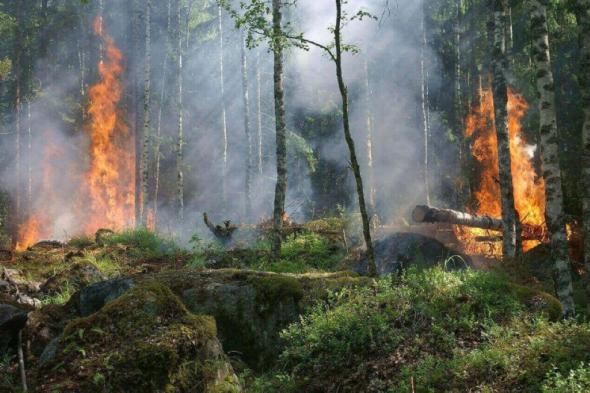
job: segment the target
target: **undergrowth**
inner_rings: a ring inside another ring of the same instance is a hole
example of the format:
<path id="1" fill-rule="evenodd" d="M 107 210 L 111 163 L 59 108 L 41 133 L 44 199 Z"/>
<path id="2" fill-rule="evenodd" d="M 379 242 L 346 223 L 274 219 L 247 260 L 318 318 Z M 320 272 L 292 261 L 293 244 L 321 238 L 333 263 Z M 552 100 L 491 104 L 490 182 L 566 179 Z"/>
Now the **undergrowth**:
<path id="1" fill-rule="evenodd" d="M 539 391 L 545 382 L 550 383 L 550 372 L 565 373 L 553 378 L 556 382 L 566 380 L 569 372 L 590 357 L 590 328 L 587 324 L 551 322 L 560 318 L 561 309 L 556 299 L 547 294 L 513 284 L 498 274 L 471 271 L 449 272 L 437 268 L 421 272 L 411 269 L 401 277 L 392 277 L 379 280 L 371 287 L 340 291 L 331 295 L 328 301 L 317 304 L 309 314 L 282 332 L 285 348 L 280 356 L 281 364 L 280 372 L 250 379 L 251 392 L 359 392 L 417 392 L 511 391 L 511 384 L 523 391 Z M 574 375 L 576 383 L 584 383 L 584 372 Z"/>
<path id="2" fill-rule="evenodd" d="M 114 234 L 106 239 L 106 243 L 111 246 L 118 245 L 122 245 L 129 246 L 131 254 L 136 257 L 151 258 L 160 258 L 175 255 L 181 250 L 172 237 L 166 237 L 158 234 L 145 228 L 138 228 L 140 229 L 127 230 Z"/>

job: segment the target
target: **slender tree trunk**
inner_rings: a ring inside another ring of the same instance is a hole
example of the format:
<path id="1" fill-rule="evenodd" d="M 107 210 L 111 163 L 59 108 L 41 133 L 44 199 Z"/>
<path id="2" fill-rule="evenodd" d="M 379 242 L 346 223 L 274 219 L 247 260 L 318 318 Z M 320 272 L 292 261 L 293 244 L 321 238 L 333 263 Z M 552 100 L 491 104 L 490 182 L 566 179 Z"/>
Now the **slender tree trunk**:
<path id="1" fill-rule="evenodd" d="M 253 149 L 251 129 L 250 118 L 249 88 L 248 83 L 248 64 L 246 50 L 246 42 L 242 31 L 241 40 L 241 60 L 242 82 L 243 95 L 244 117 L 244 128 L 247 140 L 246 176 L 245 177 L 245 214 L 246 220 L 250 220 L 252 218 L 251 213 L 252 207 L 251 188 L 251 184 L 253 161 Z"/>
<path id="2" fill-rule="evenodd" d="M 582 201 L 584 214 L 583 219 L 584 245 L 585 252 L 584 259 L 586 269 L 590 275 L 590 0 L 577 0 L 577 6 L 578 10 L 577 15 L 579 29 L 580 55 L 580 67 L 579 72 L 580 86 L 582 94 L 582 108 L 584 112 L 584 120 L 582 134 Z"/>
<path id="3" fill-rule="evenodd" d="M 547 21 L 546 0 L 532 0 L 531 31 L 535 44 L 533 48 L 533 58 L 536 68 L 536 77 L 537 93 L 539 98 L 541 159 L 543 164 L 543 175 L 545 182 L 546 206 L 545 215 L 551 241 L 551 250 L 552 258 L 555 264 L 555 276 L 556 292 L 563 306 L 565 317 L 574 316 L 575 311 L 570 263 L 568 255 L 568 244 L 565 223 L 564 206 L 559 155 L 559 142 L 555 106 L 555 88 L 550 58 L 549 37 Z"/>
<path id="4" fill-rule="evenodd" d="M 22 5 L 20 1 L 18 1 L 16 7 L 16 24 L 17 28 L 15 46 L 15 59 L 14 63 L 15 77 L 15 136 L 15 151 L 16 189 L 15 205 L 17 221 L 19 224 L 22 218 L 21 182 L 22 178 L 21 167 L 21 105 L 21 75 L 22 59 L 21 55 L 22 39 L 22 33 L 21 29 L 22 19 L 21 9 Z"/>
<path id="5" fill-rule="evenodd" d="M 26 212 L 29 217 L 32 212 L 33 207 L 32 172 L 32 118 L 30 96 L 27 100 L 27 199 L 27 212 Z"/>
<path id="6" fill-rule="evenodd" d="M 463 101 L 462 78 L 462 34 L 462 16 L 463 0 L 455 0 L 456 13 L 454 29 L 455 71 L 454 76 L 454 109 L 455 127 L 457 127 L 457 135 L 459 142 L 459 167 L 458 174 L 459 186 L 456 191 L 457 192 L 456 203 L 459 207 L 463 208 L 468 201 L 469 189 L 468 183 L 466 177 L 466 165 L 468 154 L 468 147 L 465 139 L 463 133 L 464 126 L 463 121 Z"/>
<path id="7" fill-rule="evenodd" d="M 285 105 L 284 99 L 283 76 L 283 43 L 277 38 L 282 36 L 282 23 L 281 0 L 272 0 L 273 24 L 273 37 L 275 37 L 272 47 L 274 58 L 274 98 L 275 102 L 276 142 L 277 178 L 275 193 L 273 216 L 273 237 L 271 253 L 272 260 L 277 261 L 280 257 L 282 240 L 281 235 L 283 224 L 283 219 L 287 187 L 287 157 L 286 134 Z"/>
<path id="8" fill-rule="evenodd" d="M 355 177 L 359 207 L 362 219 L 363 233 L 367 249 L 368 267 L 368 272 L 369 276 L 377 276 L 373 246 L 371 238 L 370 224 L 365 201 L 364 191 L 360 168 L 356 154 L 355 144 L 351 134 L 349 121 L 348 92 L 344 80 L 342 66 L 342 51 L 341 36 L 342 14 L 342 0 L 335 0 L 337 12 L 336 15 L 336 23 L 334 31 L 335 45 L 335 50 L 336 54 L 335 59 L 338 84 L 342 99 L 342 110 L 343 124 L 346 142 L 349 150 L 351 166 Z"/>
<path id="9" fill-rule="evenodd" d="M 507 61 L 505 51 L 505 12 L 502 0 L 492 0 L 493 8 L 493 50 L 492 57 L 493 79 L 493 93 L 499 160 L 499 170 L 502 205 L 502 218 L 505 224 L 503 235 L 503 255 L 508 258 L 518 255 L 517 247 L 520 243 L 520 233 L 517 229 L 517 214 L 515 208 L 512 178 L 508 123 L 508 91 L 506 79 Z"/>
<path id="10" fill-rule="evenodd" d="M 367 165 L 369 192 L 369 207 L 372 216 L 376 214 L 376 191 L 374 181 L 374 166 L 373 143 L 374 124 L 373 123 L 372 104 L 371 99 L 372 93 L 370 81 L 369 68 L 368 60 L 365 57 L 364 62 L 365 107 L 366 129 L 366 143 Z"/>
<path id="11" fill-rule="evenodd" d="M 262 131 L 262 110 L 261 79 L 261 71 L 260 52 L 261 51 L 257 50 L 256 59 L 256 69 L 257 91 L 257 140 L 258 144 L 257 157 L 257 167 L 259 175 L 262 175 L 263 171 L 263 154 Z"/>
<path id="12" fill-rule="evenodd" d="M 176 188 L 177 210 L 178 218 L 180 222 L 184 222 L 184 200 L 183 151 L 184 144 L 183 127 L 183 61 L 182 44 L 181 21 L 181 0 L 176 0 L 177 28 L 177 46 L 176 50 L 177 62 L 177 134 L 176 157 Z"/>
<path id="13" fill-rule="evenodd" d="M 421 90 L 422 106 L 423 128 L 424 156 L 423 171 L 426 203 L 430 205 L 430 183 L 429 178 L 430 174 L 429 167 L 429 121 L 428 114 L 429 106 L 427 92 L 427 83 L 428 85 L 425 62 L 425 53 L 427 46 L 425 18 L 426 18 L 425 11 L 425 3 L 423 3 L 422 10 L 421 28 L 422 32 L 422 42 L 420 58 L 421 74 Z"/>
<path id="14" fill-rule="evenodd" d="M 224 210 L 227 206 L 227 180 L 228 158 L 228 137 L 226 107 L 224 72 L 224 39 L 223 18 L 222 7 L 218 5 L 218 22 L 219 44 L 219 68 L 221 103 L 221 107 L 222 111 L 221 115 L 222 125 L 222 141 L 223 145 L 222 166 L 222 202 Z"/>
<path id="15" fill-rule="evenodd" d="M 166 96 L 167 77 L 168 63 L 170 55 L 169 54 L 172 34 L 171 29 L 172 0 L 168 0 L 167 9 L 167 25 L 166 48 L 162 70 L 162 74 L 160 96 L 159 106 L 158 111 L 157 126 L 154 155 L 155 159 L 154 188 L 153 200 L 154 222 L 154 226 L 157 227 L 158 217 L 159 194 L 160 182 L 161 160 L 161 141 L 162 117 L 164 104 Z"/>
<path id="16" fill-rule="evenodd" d="M 147 222 L 148 185 L 149 173 L 149 156 L 148 154 L 150 145 L 151 137 L 150 120 L 151 122 L 151 6 L 151 0 L 146 0 L 145 17 L 145 46 L 144 69 L 144 91 L 143 114 L 143 139 L 141 153 L 140 170 L 141 174 L 140 207 L 140 225 L 146 226 Z"/>

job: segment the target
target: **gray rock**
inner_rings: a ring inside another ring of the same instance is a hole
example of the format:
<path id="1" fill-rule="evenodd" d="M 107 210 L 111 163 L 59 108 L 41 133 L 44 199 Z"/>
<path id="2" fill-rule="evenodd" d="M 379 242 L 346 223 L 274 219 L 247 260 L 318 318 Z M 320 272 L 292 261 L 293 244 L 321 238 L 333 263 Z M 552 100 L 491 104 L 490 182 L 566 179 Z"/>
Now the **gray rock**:
<path id="1" fill-rule="evenodd" d="M 60 335 L 49 342 L 43 351 L 39 359 L 39 364 L 44 365 L 48 363 L 53 360 L 56 356 L 58 352 L 59 348 L 59 344 L 61 337 Z"/>
<path id="2" fill-rule="evenodd" d="M 412 233 L 395 233 L 383 239 L 374 242 L 375 261 L 377 266 L 377 272 L 379 276 L 384 276 L 401 270 L 411 266 L 415 266 L 420 269 L 425 269 L 439 265 L 451 270 L 462 269 L 467 268 L 472 266 L 472 261 L 470 257 L 466 255 L 448 248 L 443 244 L 437 240 L 423 235 Z M 358 273 L 363 275 L 367 274 L 367 260 L 365 255 L 359 261 L 353 262 L 350 268 Z"/>
<path id="3" fill-rule="evenodd" d="M 82 316 L 87 316 L 99 310 L 107 303 L 117 298 L 135 286 L 134 280 L 129 278 L 123 279 L 116 279 L 95 283 L 84 288 L 80 291 L 79 302 L 79 311 Z"/>
<path id="4" fill-rule="evenodd" d="M 28 317 L 28 312 L 8 304 L 0 304 L 0 353 L 7 353 L 9 347 L 10 347 L 15 343 L 18 332 L 24 328 Z"/>

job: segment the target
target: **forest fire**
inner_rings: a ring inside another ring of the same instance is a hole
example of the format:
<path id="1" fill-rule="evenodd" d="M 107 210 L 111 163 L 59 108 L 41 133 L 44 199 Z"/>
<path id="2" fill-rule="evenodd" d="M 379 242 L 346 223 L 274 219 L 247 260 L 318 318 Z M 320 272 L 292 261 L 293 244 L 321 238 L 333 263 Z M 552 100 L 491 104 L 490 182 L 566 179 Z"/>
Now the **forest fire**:
<path id="1" fill-rule="evenodd" d="M 540 233 L 523 233 L 523 247 L 525 251 L 536 246 L 547 236 L 544 216 L 545 208 L 545 191 L 544 180 L 537 176 L 533 163 L 535 146 L 529 145 L 522 135 L 521 122 L 528 109 L 528 104 L 521 96 L 510 90 L 508 104 L 510 145 L 515 204 L 516 209 L 523 225 Z M 481 92 L 481 102 L 473 107 L 466 120 L 465 136 L 472 139 L 471 152 L 479 167 L 479 181 L 473 194 L 475 205 L 472 213 L 494 217 L 501 217 L 501 203 L 497 143 L 494 121 L 494 105 L 491 88 Z M 492 255 L 496 256 L 501 255 L 501 242 L 478 242 L 477 238 L 499 236 L 498 232 L 490 232 L 489 230 L 456 226 L 455 231 L 466 251 L 475 254 Z"/>
<path id="2" fill-rule="evenodd" d="M 102 17 L 95 20 L 94 31 L 104 42 L 105 50 L 104 59 L 98 65 L 100 80 L 90 88 L 90 102 L 88 110 L 91 120 L 88 131 L 90 136 L 89 168 L 84 178 L 84 186 L 90 200 L 80 209 L 87 209 L 82 216 L 86 217 L 84 233 L 92 233 L 102 227 L 121 229 L 134 225 L 135 194 L 134 147 L 132 135 L 119 112 L 118 105 L 121 99 L 123 88 L 119 78 L 123 72 L 122 62 L 123 56 L 111 37 L 105 33 L 102 24 Z"/>
<path id="3" fill-rule="evenodd" d="M 99 80 L 89 89 L 89 98 L 88 111 L 90 119 L 86 129 L 89 140 L 89 149 L 86 157 L 78 157 L 74 163 L 63 162 L 65 154 L 53 140 L 50 134 L 46 135 L 47 145 L 43 147 L 42 168 L 42 178 L 35 193 L 44 197 L 33 207 L 31 214 L 18 229 L 17 250 L 23 250 L 40 240 L 61 235 L 61 233 L 54 233 L 54 229 L 60 231 L 64 229 L 54 228 L 58 213 L 51 210 L 53 206 L 74 206 L 74 212 L 66 212 L 78 219 L 68 226 L 70 231 L 92 235 L 100 228 L 122 229 L 134 226 L 135 160 L 133 137 L 120 112 L 119 105 L 122 98 L 123 88 L 120 78 L 123 72 L 123 56 L 111 37 L 104 31 L 100 17 L 94 21 L 94 32 L 103 43 L 104 52 L 98 65 Z M 76 200 L 68 202 L 60 199 L 58 204 L 54 204 L 55 195 L 64 174 L 58 167 L 69 167 L 67 175 L 71 182 L 80 183 L 78 195 L 70 196 Z M 78 169 L 80 161 L 87 163 L 81 174 Z"/>

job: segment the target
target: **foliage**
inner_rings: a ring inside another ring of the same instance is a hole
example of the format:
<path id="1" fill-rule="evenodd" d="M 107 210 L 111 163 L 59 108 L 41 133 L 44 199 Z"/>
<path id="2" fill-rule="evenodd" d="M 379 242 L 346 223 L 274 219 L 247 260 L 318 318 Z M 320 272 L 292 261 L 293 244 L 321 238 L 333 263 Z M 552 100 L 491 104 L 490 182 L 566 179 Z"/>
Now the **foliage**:
<path id="1" fill-rule="evenodd" d="M 18 380 L 16 371 L 14 367 L 15 363 L 13 357 L 8 354 L 2 354 L 0 357 L 0 392 L 20 392 L 21 390 Z"/>
<path id="2" fill-rule="evenodd" d="M 569 373 L 564 375 L 557 370 L 550 371 L 542 389 L 543 393 L 572 393 L 586 391 L 590 391 L 590 366 L 583 362 L 582 361 L 578 367 L 569 371 Z"/>
<path id="3" fill-rule="evenodd" d="M 320 391 L 334 381 L 348 381 L 349 388 L 363 390 L 376 376 L 370 375 L 372 363 L 376 366 L 385 361 L 391 380 L 396 380 L 395 373 L 412 364 L 425 364 L 424 369 L 411 369 L 415 371 L 427 370 L 432 364 L 452 356 L 456 351 L 469 350 L 491 341 L 490 336 L 497 327 L 536 314 L 558 319 L 560 312 L 559 306 L 554 310 L 556 300 L 540 293 L 534 296 L 523 294 L 522 290 L 496 274 L 467 271 L 450 273 L 437 268 L 420 273 L 412 270 L 400 279 L 389 278 L 377 281 L 373 287 L 342 291 L 332 295 L 328 302 L 316 305 L 312 312 L 281 333 L 287 347 L 281 355 L 283 364 L 299 382 L 307 385 L 308 391 Z"/>
<path id="4" fill-rule="evenodd" d="M 145 228 L 140 228 L 133 230 L 126 230 L 115 234 L 107 239 L 108 245 L 125 245 L 131 248 L 130 252 L 136 256 L 148 258 L 159 258 L 173 255 L 179 252 L 180 250 L 175 241 L 171 238 L 161 236 L 156 233 Z"/>
<path id="5" fill-rule="evenodd" d="M 48 296 L 44 297 L 41 301 L 43 305 L 55 304 L 58 305 L 63 305 L 67 303 L 76 290 L 76 288 L 67 281 L 62 285 L 61 285 L 57 292 L 53 295 Z"/>

